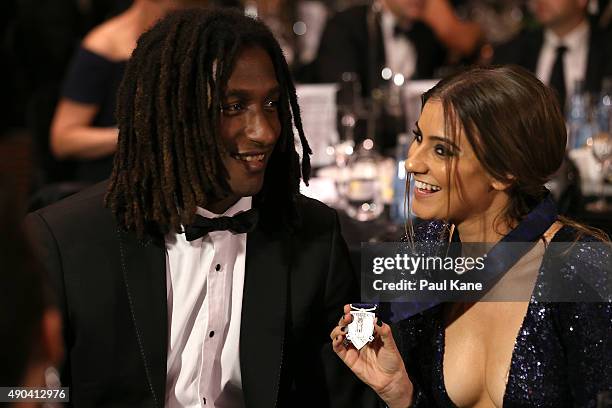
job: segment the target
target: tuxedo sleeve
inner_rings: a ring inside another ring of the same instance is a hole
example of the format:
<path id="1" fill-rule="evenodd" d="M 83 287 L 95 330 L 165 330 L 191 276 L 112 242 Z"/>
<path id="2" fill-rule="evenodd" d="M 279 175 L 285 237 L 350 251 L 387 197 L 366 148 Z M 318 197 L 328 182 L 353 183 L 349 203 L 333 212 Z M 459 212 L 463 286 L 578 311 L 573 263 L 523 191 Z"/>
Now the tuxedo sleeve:
<path id="1" fill-rule="evenodd" d="M 66 386 L 70 384 L 69 360 L 70 340 L 70 321 L 68 312 L 64 279 L 60 251 L 56 240 L 52 230 L 43 216 L 36 212 L 27 215 L 24 222 L 24 230 L 39 259 L 48 275 L 50 284 L 55 296 L 55 301 L 61 313 L 63 324 L 63 333 L 65 356 L 61 377 L 62 384 Z"/>
<path id="2" fill-rule="evenodd" d="M 325 311 L 327 319 L 328 335 L 337 324 L 343 312 L 343 306 L 350 302 L 357 302 L 359 298 L 358 284 L 355 279 L 346 242 L 342 236 L 337 214 L 334 210 L 334 227 L 332 235 L 329 266 L 325 291 Z M 322 355 L 329 394 L 330 407 L 369 407 L 377 405 L 375 394 L 350 371 L 333 351 L 330 341 L 323 346 Z"/>

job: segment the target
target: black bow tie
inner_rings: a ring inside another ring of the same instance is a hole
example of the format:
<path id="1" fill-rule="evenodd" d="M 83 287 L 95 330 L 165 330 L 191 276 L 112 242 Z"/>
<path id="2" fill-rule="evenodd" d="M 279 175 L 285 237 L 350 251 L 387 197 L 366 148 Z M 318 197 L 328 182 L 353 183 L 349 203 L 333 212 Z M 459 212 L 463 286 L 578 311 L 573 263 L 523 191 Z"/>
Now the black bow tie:
<path id="1" fill-rule="evenodd" d="M 194 223 L 184 228 L 187 241 L 192 241 L 210 233 L 210 232 L 228 230 L 235 234 L 246 233 L 252 231 L 256 225 L 258 220 L 258 213 L 256 209 L 250 209 L 250 210 L 239 213 L 232 217 L 225 216 L 214 218 L 208 218 L 198 215 L 196 215 Z"/>

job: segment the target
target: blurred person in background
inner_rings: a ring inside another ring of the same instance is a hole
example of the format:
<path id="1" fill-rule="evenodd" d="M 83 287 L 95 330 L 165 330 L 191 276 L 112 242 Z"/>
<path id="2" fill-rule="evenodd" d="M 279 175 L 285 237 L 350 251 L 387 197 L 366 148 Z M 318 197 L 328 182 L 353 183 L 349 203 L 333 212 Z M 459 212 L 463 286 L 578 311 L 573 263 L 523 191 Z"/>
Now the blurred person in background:
<path id="1" fill-rule="evenodd" d="M 9 98 L 4 98 L 1 103 L 4 122 L 13 127 L 24 127 L 33 114 L 34 105 L 44 92 L 49 92 L 61 82 L 68 64 L 77 44 L 88 31 L 106 19 L 123 11 L 131 4 L 131 0 L 4 0 L 0 7 L 0 49 L 3 58 L 2 71 L 2 82 L 10 87 Z"/>
<path id="2" fill-rule="evenodd" d="M 329 20 L 320 41 L 318 54 L 314 64 L 316 82 L 341 83 L 343 73 L 356 73 L 362 97 L 371 103 L 368 108 L 369 115 L 367 137 L 375 137 L 380 148 L 387 149 L 395 146 L 398 133 L 405 132 L 405 122 L 399 97 L 393 95 L 406 80 L 435 78 L 441 69 L 448 66 L 452 54 L 467 58 L 478 53 L 482 32 L 478 23 L 460 20 L 449 0 L 380 0 L 368 5 L 356 5 L 338 13 Z M 364 122 L 358 122 L 356 132 L 358 140 L 365 136 Z M 355 101 L 344 100 L 344 95 L 339 95 L 339 104 L 353 106 Z M 378 128 L 372 132 L 374 122 Z"/>
<path id="3" fill-rule="evenodd" d="M 7 0 L 2 2 L 0 33 L 0 50 L 2 63 L 1 72 L 3 95 L 9 95 L 0 101 L 2 121 L 11 134 L 19 133 L 32 142 L 36 156 L 33 184 L 27 186 L 28 189 L 36 189 L 47 183 L 72 179 L 74 171 L 74 163 L 66 161 L 58 162 L 51 154 L 49 148 L 49 129 L 57 102 L 60 86 L 74 51 L 86 33 L 106 19 L 123 11 L 131 4 L 131 0 Z"/>
<path id="4" fill-rule="evenodd" d="M 493 64 L 516 64 L 522 66 L 532 72 L 543 82 L 556 90 L 562 109 L 568 97 L 573 93 L 576 81 L 583 80 L 586 91 L 593 92 L 599 91 L 604 77 L 612 75 L 612 32 L 601 29 L 591 21 L 587 12 L 588 0 L 532 0 L 529 4 L 532 12 L 539 25 L 535 28 L 525 28 L 513 39 L 495 49 Z"/>
<path id="5" fill-rule="evenodd" d="M 116 150 L 118 131 L 116 127 L 115 110 L 116 93 L 125 69 L 126 63 L 135 47 L 138 37 L 169 11 L 178 7 L 205 3 L 205 1 L 171 0 L 135 0 L 131 6 L 124 12 L 93 29 L 84 39 L 74 57 L 65 79 L 61 96 L 52 122 L 50 134 L 50 147 L 57 160 L 74 159 L 78 161 L 76 176 L 77 181 L 94 183 L 106 178 L 111 174 L 113 154 Z"/>
<path id="6" fill-rule="evenodd" d="M 369 5 L 354 6 L 338 13 L 328 21 L 320 42 L 316 64 L 317 80 L 321 82 L 339 82 L 343 72 L 354 72 L 359 75 L 363 96 L 369 96 L 373 89 L 382 86 L 384 82 L 381 72 L 384 67 L 389 67 L 393 74 L 400 73 L 407 79 L 427 79 L 436 77 L 436 71 L 446 63 L 449 52 L 465 57 L 471 56 L 477 51 L 481 38 L 481 29 L 476 23 L 460 20 L 449 0 L 381 0 Z"/>
<path id="7" fill-rule="evenodd" d="M 61 315 L 54 305 L 52 293 L 46 282 L 46 275 L 31 250 L 18 224 L 23 213 L 17 209 L 15 203 L 15 191 L 10 191 L 3 182 L 0 186 L 0 260 L 0 345 L 0 387 L 34 387 L 57 386 L 49 383 L 58 378 L 53 367 L 58 367 L 63 356 Z M 39 406 L 33 403 L 24 404 L 19 407 Z M 0 406 L 12 406 L 0 402 Z"/>
<path id="8" fill-rule="evenodd" d="M 268 26 L 281 46 L 286 59 L 297 82 L 306 83 L 314 82 L 314 61 L 318 48 L 319 41 L 331 6 L 320 0 L 243 0 L 244 10 L 249 15 L 255 15 Z M 232 3 L 228 0 L 224 0 L 227 5 Z"/>
<path id="9" fill-rule="evenodd" d="M 255 16 L 264 22 L 270 29 L 279 43 L 283 51 L 287 63 L 291 66 L 297 56 L 296 51 L 297 42 L 293 30 L 293 25 L 296 20 L 297 6 L 298 1 L 276 0 L 246 0 L 244 3 L 245 12 L 250 15 Z"/>

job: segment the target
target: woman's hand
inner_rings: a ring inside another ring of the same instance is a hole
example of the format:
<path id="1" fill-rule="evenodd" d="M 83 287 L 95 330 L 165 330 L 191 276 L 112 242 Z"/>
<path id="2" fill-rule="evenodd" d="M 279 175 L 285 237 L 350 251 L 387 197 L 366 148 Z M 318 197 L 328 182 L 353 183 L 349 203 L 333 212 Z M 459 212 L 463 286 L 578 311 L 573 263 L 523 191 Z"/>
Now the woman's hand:
<path id="1" fill-rule="evenodd" d="M 402 358 L 393 339 L 390 327 L 377 319 L 374 329 L 374 340 L 366 345 L 359 351 L 352 344 L 345 342 L 348 324 L 352 321 L 353 317 L 350 313 L 350 305 L 345 305 L 343 315 L 338 324 L 331 333 L 333 350 L 356 375 L 361 380 L 373 389 L 386 403 L 390 408 L 397 407 L 405 408 L 411 404 L 413 387 L 406 372 Z"/>

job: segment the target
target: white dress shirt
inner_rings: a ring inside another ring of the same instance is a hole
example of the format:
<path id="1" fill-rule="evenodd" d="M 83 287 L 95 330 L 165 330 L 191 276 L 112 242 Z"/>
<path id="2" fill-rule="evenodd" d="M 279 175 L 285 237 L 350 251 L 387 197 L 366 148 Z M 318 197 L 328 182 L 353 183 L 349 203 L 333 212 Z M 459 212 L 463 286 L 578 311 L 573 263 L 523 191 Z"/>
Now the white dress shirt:
<path id="1" fill-rule="evenodd" d="M 184 234 L 168 233 L 165 238 L 168 315 L 168 339 L 167 372 L 165 406 L 169 408 L 188 407 L 244 407 L 239 356 L 240 327 L 246 256 L 246 234 L 233 234 L 228 231 L 215 231 L 191 242 L 187 241 Z M 197 208 L 197 213 L 205 217 L 231 216 L 251 208 L 251 196 L 241 199 L 223 214 L 218 215 L 201 208 Z"/>
<path id="2" fill-rule="evenodd" d="M 381 28 L 385 52 L 385 66 L 391 69 L 393 75 L 400 73 L 407 79 L 411 78 L 414 74 L 416 70 L 416 63 L 417 55 L 415 46 L 409 39 L 402 35 L 398 36 L 394 36 L 394 28 L 398 22 L 393 13 L 386 9 L 383 9 L 381 17 Z"/>
<path id="3" fill-rule="evenodd" d="M 546 84 L 549 84 L 552 71 L 556 56 L 556 48 L 563 45 L 568 48 L 563 57 L 563 65 L 565 77 L 565 85 L 568 96 L 572 94 L 574 90 L 576 80 L 584 80 L 586 76 L 587 61 L 589 46 L 589 38 L 590 32 L 588 23 L 585 21 L 561 39 L 552 30 L 545 30 L 544 35 L 544 42 L 540 52 L 536 70 L 536 74 L 539 79 Z"/>

